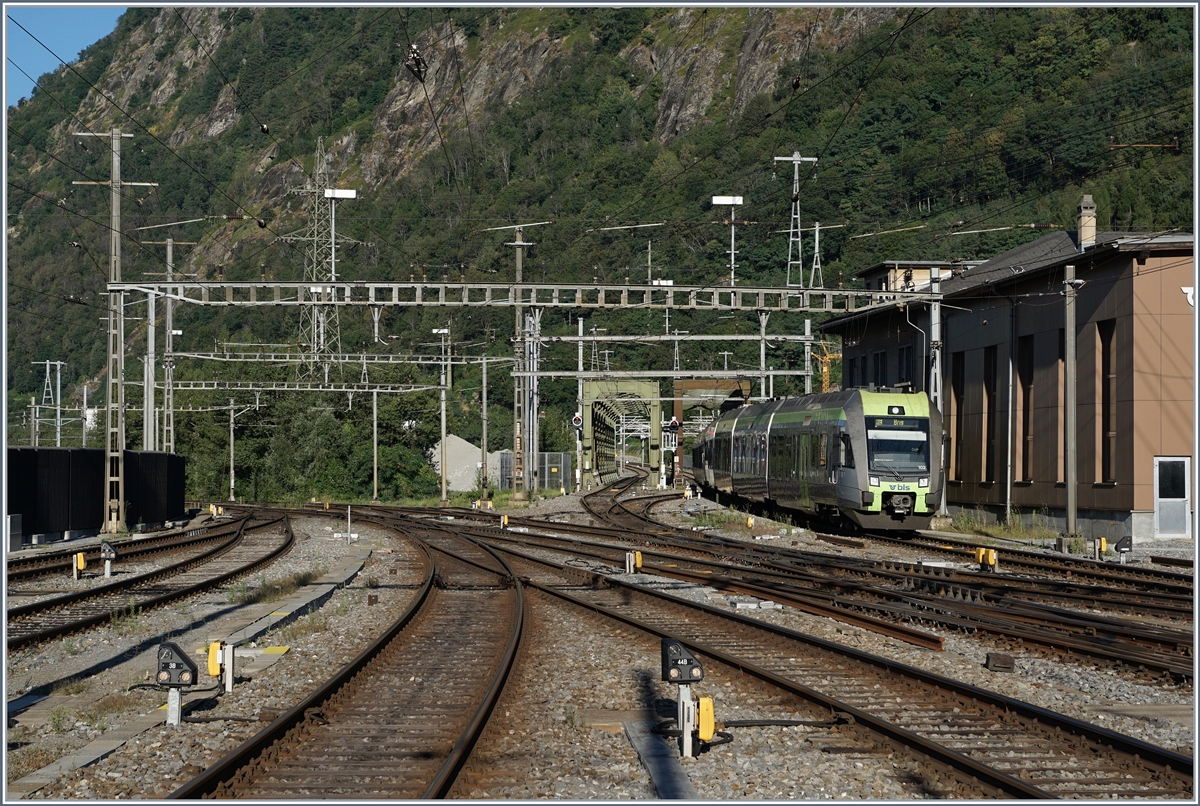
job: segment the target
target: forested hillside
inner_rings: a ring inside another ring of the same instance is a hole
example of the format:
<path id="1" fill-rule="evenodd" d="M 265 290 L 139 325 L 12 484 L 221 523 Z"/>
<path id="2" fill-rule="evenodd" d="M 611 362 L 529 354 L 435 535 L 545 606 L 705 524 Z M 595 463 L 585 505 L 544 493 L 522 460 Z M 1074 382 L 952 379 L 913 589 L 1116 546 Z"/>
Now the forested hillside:
<path id="1" fill-rule="evenodd" d="M 644 282 L 648 272 L 684 284 L 728 283 L 729 209 L 712 209 L 712 195 L 739 195 L 738 284 L 784 283 L 793 167 L 773 160 L 794 153 L 819 158 L 814 172 L 804 169 L 800 197 L 803 225 L 821 222 L 821 260 L 826 283 L 852 285 L 854 272 L 883 259 L 986 258 L 1044 233 L 1019 225 L 1046 224 L 1072 230 L 1081 193 L 1094 196 L 1101 230 L 1159 231 L 1192 226 L 1193 8 L 1123 8 L 684 9 L 134 8 L 76 63 L 41 78 L 32 99 L 8 110 L 8 439 L 21 444 L 29 435 L 21 420 L 31 396 L 41 397 L 43 370 L 30 362 L 62 360 L 76 400 L 83 382 L 100 395 L 109 229 L 108 190 L 71 183 L 109 180 L 110 155 L 104 139 L 72 134 L 123 129 L 122 179 L 159 185 L 123 188 L 123 278 L 151 278 L 165 269 L 165 237 L 178 241 L 175 270 L 205 279 L 302 279 L 305 247 L 279 238 L 308 226 L 304 196 L 290 192 L 313 180 L 316 142 L 322 137 L 331 184 L 359 192 L 337 207 L 337 233 L 360 243 L 339 249 L 339 276 L 367 280 L 416 277 L 494 282 L 513 278 L 511 232 L 487 230 L 520 222 L 554 222 L 527 230 L 526 279 Z M 371 401 L 337 396 L 271 396 L 237 420 L 239 492 L 264 501 L 318 495 L 370 497 Z M 431 328 L 449 327 L 459 355 L 511 355 L 512 309 L 384 311 L 378 344 L 369 312 L 347 309 L 339 318 L 346 352 L 436 353 Z M 380 399 L 384 497 L 429 493 L 437 485 L 421 454 L 438 438 L 435 393 Z M 204 350 L 229 342 L 296 346 L 300 316 L 285 310 L 181 307 L 179 349 Z M 189 458 L 189 495 L 216 496 L 227 482 L 227 412 L 178 414 L 177 449 Z M 573 450 L 574 381 L 544 382 L 543 450 Z M 450 430 L 476 442 L 480 433 L 478 366 L 455 370 Z M 289 378 L 296 370 L 259 364 L 180 362 L 177 380 Z M 489 447 L 511 445 L 511 381 L 498 369 L 489 378 Z M 662 316 L 633 309 L 588 321 L 612 334 L 664 332 Z M 673 347 L 626 347 L 612 356 L 614 370 L 671 365 Z M 757 322 L 680 314 L 669 327 L 696 332 L 757 332 Z M 146 305 L 132 303 L 127 377 L 140 379 Z M 434 367 L 371 370 L 370 381 L 435 381 Z M 683 366 L 719 366 L 720 356 L 684 343 Z M 575 333 L 575 314 L 546 313 L 544 334 Z M 548 368 L 574 368 L 574 346 L 547 348 Z M 229 396 L 189 393 L 177 406 L 225 405 Z M 804 351 L 779 345 L 770 363 L 796 367 Z M 758 346 L 746 343 L 730 360 L 757 368 Z M 130 412 L 129 443 L 140 447 L 141 412 Z M 798 320 L 772 319 L 772 328 L 801 326 Z M 660 228 L 601 230 L 662 222 Z"/>

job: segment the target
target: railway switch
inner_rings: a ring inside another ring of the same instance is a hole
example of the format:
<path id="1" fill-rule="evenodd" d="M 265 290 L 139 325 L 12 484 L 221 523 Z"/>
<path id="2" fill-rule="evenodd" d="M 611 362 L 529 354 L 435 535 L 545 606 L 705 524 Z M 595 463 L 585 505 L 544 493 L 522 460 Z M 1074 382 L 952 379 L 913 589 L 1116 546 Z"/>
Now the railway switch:
<path id="1" fill-rule="evenodd" d="M 662 681 L 680 684 L 688 684 L 698 682 L 703 679 L 703 669 L 698 661 L 681 642 L 670 638 L 663 638 L 661 644 Z"/>
<path id="2" fill-rule="evenodd" d="M 981 572 L 995 572 L 998 566 L 998 562 L 996 550 L 983 547 L 975 547 L 975 561 L 979 564 Z"/>

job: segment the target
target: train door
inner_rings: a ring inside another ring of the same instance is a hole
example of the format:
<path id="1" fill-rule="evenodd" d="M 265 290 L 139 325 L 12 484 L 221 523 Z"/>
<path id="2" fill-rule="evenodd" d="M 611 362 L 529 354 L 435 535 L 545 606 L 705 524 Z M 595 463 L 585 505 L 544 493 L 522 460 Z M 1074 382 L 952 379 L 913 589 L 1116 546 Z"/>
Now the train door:
<path id="1" fill-rule="evenodd" d="M 811 434 L 806 432 L 800 435 L 797 459 L 800 491 L 800 498 L 804 507 L 811 510 L 812 504 L 810 489 L 810 483 Z"/>

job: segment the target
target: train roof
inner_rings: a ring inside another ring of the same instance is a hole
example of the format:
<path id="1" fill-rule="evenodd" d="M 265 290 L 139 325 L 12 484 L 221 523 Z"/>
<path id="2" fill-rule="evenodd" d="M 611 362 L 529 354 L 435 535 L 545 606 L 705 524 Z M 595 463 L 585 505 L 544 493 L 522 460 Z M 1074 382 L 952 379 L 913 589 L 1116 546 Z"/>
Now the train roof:
<path id="1" fill-rule="evenodd" d="M 735 417 L 741 420 L 752 420 L 769 412 L 814 411 L 833 409 L 841 409 L 853 401 L 860 400 L 863 411 L 870 413 L 886 413 L 886 405 L 901 405 L 913 415 L 928 416 L 930 408 L 928 398 L 924 393 L 911 393 L 895 391 L 872 391 L 860 387 L 841 391 L 796 397 L 789 397 L 751 404 L 726 412 L 717 423 L 732 421 Z"/>

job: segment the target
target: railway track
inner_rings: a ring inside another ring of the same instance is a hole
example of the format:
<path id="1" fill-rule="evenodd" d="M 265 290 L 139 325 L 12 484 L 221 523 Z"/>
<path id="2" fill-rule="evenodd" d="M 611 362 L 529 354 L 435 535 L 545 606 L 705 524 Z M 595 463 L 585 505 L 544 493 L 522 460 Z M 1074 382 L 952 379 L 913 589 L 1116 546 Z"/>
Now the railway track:
<path id="1" fill-rule="evenodd" d="M 678 496 L 655 496 L 620 503 L 617 496 L 638 480 L 629 478 L 584 499 L 594 517 L 618 518 L 629 527 L 586 527 L 564 523 L 511 518 L 508 524 L 522 532 L 505 531 L 499 539 L 570 552 L 621 567 L 625 550 L 641 549 L 649 572 L 786 604 L 811 614 L 828 617 L 931 649 L 941 649 L 942 638 L 925 631 L 928 624 L 970 635 L 988 635 L 997 650 L 1034 649 L 1055 657 L 1074 655 L 1143 676 L 1163 676 L 1188 684 L 1194 676 L 1193 630 L 1144 621 L 1147 613 L 1190 624 L 1192 600 L 1172 589 L 1156 594 L 1144 580 L 1136 590 L 926 566 L 917 563 L 860 560 L 719 538 L 699 538 L 664 527 L 652 532 L 639 528 L 655 503 Z M 491 520 L 486 514 L 463 509 L 455 517 Z M 598 534 L 613 539 L 611 544 L 588 538 Z M 581 537 L 568 539 L 558 536 L 565 532 Z M 1120 612 L 1137 618 L 1117 618 Z"/>
<path id="2" fill-rule="evenodd" d="M 492 551 L 427 524 L 407 524 L 391 517 L 387 524 L 421 540 L 428 562 L 424 583 L 412 606 L 385 634 L 310 696 L 170 797 L 174 798 L 231 797 L 262 799 L 311 798 L 443 798 L 483 729 L 514 661 L 522 632 L 525 593 L 506 564 Z"/>
<path id="3" fill-rule="evenodd" d="M 122 560 L 144 559 L 225 539 L 233 528 L 227 523 L 198 526 L 177 532 L 119 540 L 108 541 L 117 552 Z M 77 553 L 83 553 L 89 566 L 102 561 L 99 543 L 77 548 L 46 551 L 27 556 L 11 558 L 7 561 L 6 580 L 9 584 L 59 573 L 70 574 Z"/>
<path id="4" fill-rule="evenodd" d="M 1120 565 L 1094 560 L 1010 547 L 998 549 L 1001 564 L 1007 568 L 1048 577 L 1139 590 L 1176 593 L 1182 596 L 1191 596 L 1194 592 L 1194 575 L 1128 565 Z M 903 539 L 888 535 L 866 533 L 860 537 L 875 543 L 900 547 L 918 546 L 923 550 L 964 562 L 972 561 L 975 548 L 985 545 L 979 541 L 948 538 L 941 536 L 921 536 Z"/>
<path id="5" fill-rule="evenodd" d="M 1038 707 L 817 638 L 581 570 L 573 570 L 589 580 L 568 587 L 538 579 L 547 567 L 560 574 L 564 567 L 511 548 L 499 548 L 530 587 L 658 636 L 670 636 L 685 643 L 694 652 L 751 674 L 831 713 L 847 715 L 857 724 L 868 728 L 883 742 L 911 748 L 977 782 L 977 797 L 1036 798 L 1191 798 L 1193 759 Z"/>
<path id="6" fill-rule="evenodd" d="M 221 584 L 230 579 L 252 571 L 270 562 L 290 549 L 294 538 L 286 516 L 274 515 L 255 522 L 245 518 L 234 522 L 218 544 L 182 562 L 105 585 L 12 608 L 7 611 L 7 647 L 10 651 L 126 617 L 133 618 L 140 612 Z"/>

